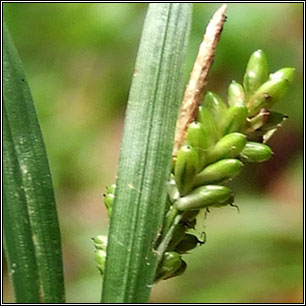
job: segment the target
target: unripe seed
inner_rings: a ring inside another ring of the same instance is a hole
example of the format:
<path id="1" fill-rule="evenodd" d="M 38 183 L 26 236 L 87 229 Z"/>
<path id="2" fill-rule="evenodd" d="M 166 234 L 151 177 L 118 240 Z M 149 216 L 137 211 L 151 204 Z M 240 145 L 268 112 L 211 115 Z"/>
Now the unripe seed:
<path id="1" fill-rule="evenodd" d="M 234 81 L 231 81 L 233 82 L 229 85 L 228 92 L 228 102 L 230 106 L 240 106 L 244 104 L 244 102 L 245 96 L 243 87 L 238 83 Z"/>
<path id="2" fill-rule="evenodd" d="M 220 121 L 223 117 L 228 107 L 227 106 L 221 98 L 220 96 L 215 93 L 208 91 L 205 96 L 203 106 L 205 108 L 211 113 L 217 125 Z"/>
<path id="3" fill-rule="evenodd" d="M 102 275 L 103 273 L 104 275 L 105 264 L 106 256 L 106 252 L 103 250 L 98 249 L 97 251 L 96 249 L 95 258 L 97 266 L 97 267 Z"/>
<path id="4" fill-rule="evenodd" d="M 246 119 L 248 114 L 248 110 L 246 106 L 244 105 L 233 105 L 228 108 L 228 109 L 220 125 L 220 132 L 221 136 L 223 136 L 230 133 L 239 132 L 242 130 L 246 123 Z"/>
<path id="5" fill-rule="evenodd" d="M 279 70 L 272 74 L 270 74 L 269 79 L 274 80 L 286 79 L 287 80 L 290 82 L 292 82 L 294 78 L 295 70 L 294 68 L 290 67 L 286 67 Z"/>
<path id="6" fill-rule="evenodd" d="M 199 171 L 203 168 L 206 163 L 207 157 L 206 159 L 207 153 L 207 151 L 211 144 L 208 140 L 209 139 L 209 135 L 207 135 L 207 131 L 203 129 L 202 124 L 198 122 L 192 122 L 188 127 L 186 141 L 186 143 L 194 148 L 195 148 L 198 153 L 199 159 Z"/>
<path id="7" fill-rule="evenodd" d="M 242 169 L 243 167 L 243 163 L 236 159 L 223 159 L 206 167 L 197 175 L 195 179 L 194 184 L 195 187 L 213 183 L 220 183 L 226 180 L 234 178 Z"/>
<path id="8" fill-rule="evenodd" d="M 111 216 L 111 215 L 113 204 L 115 197 L 116 184 L 109 185 L 111 186 L 106 187 L 107 192 L 106 193 L 104 196 L 104 203 L 107 209 L 109 217 Z"/>
<path id="9" fill-rule="evenodd" d="M 244 161 L 249 162 L 262 162 L 267 160 L 270 159 L 273 153 L 270 147 L 264 144 L 259 143 L 255 142 L 247 142 L 247 143 L 241 153 L 241 157 Z"/>
<path id="10" fill-rule="evenodd" d="M 232 203 L 233 199 L 233 194 L 231 190 L 226 186 L 212 185 L 207 185 L 198 188 L 194 190 L 186 196 L 178 199 L 174 204 L 175 208 L 181 211 L 196 210 L 213 206 L 221 206 L 226 205 Z"/>
<path id="11" fill-rule="evenodd" d="M 108 239 L 107 240 L 107 236 L 101 235 L 97 235 L 96 237 L 92 238 L 95 248 L 98 249 L 106 251 Z"/>
<path id="12" fill-rule="evenodd" d="M 245 91 L 246 97 L 246 101 L 268 78 L 268 74 L 269 72 L 267 60 L 265 55 L 263 51 L 261 50 L 256 50 L 251 56 L 248 63 L 245 75 L 244 76 L 243 84 Z"/>
<path id="13" fill-rule="evenodd" d="M 275 102 L 281 98 L 284 95 L 288 88 L 289 83 L 288 79 L 283 79 L 274 78 L 276 79 L 271 79 L 264 83 L 254 94 L 250 99 L 247 106 L 248 106 L 249 116 L 254 116 L 263 108 L 271 108 Z"/>
<path id="14" fill-rule="evenodd" d="M 218 130 L 216 123 L 211 112 L 206 108 L 201 105 L 200 104 L 197 119 L 202 125 L 204 132 L 205 130 L 205 135 L 207 135 L 207 143 L 210 147 L 217 141 L 219 137 Z"/>
<path id="15" fill-rule="evenodd" d="M 183 260 L 182 259 L 181 265 L 180 267 L 166 278 L 163 279 L 166 279 L 182 275 L 185 271 L 187 267 L 187 265 L 185 261 Z"/>
<path id="16" fill-rule="evenodd" d="M 208 156 L 208 161 L 209 163 L 213 163 L 219 160 L 229 158 L 234 158 L 239 155 L 240 151 L 241 152 L 245 145 L 247 140 L 245 135 L 240 133 L 232 133 L 225 136 L 219 140 L 213 148 L 209 151 Z"/>
<path id="17" fill-rule="evenodd" d="M 196 150 L 190 146 L 184 145 L 179 149 L 175 166 L 174 173 L 175 181 L 179 191 L 181 195 L 185 195 L 192 189 L 192 185 L 198 168 L 199 162 L 198 154 Z"/>
<path id="18" fill-rule="evenodd" d="M 165 252 L 162 260 L 159 267 L 158 268 L 156 277 L 155 281 L 161 280 L 162 279 L 166 279 L 172 277 L 175 272 L 176 271 L 181 267 L 182 263 L 181 255 L 176 252 L 172 251 L 168 252 Z"/>
<path id="19" fill-rule="evenodd" d="M 115 195 L 113 194 L 107 194 L 104 199 L 104 203 L 107 209 L 109 217 L 111 216 L 112 209 L 114 200 L 115 199 Z"/>

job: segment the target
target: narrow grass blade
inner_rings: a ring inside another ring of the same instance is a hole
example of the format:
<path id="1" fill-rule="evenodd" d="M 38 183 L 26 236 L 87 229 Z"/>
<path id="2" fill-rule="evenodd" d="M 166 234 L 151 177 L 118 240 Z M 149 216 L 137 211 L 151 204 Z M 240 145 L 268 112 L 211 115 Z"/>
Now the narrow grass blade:
<path id="1" fill-rule="evenodd" d="M 6 114 L 5 107 L 3 113 L 3 142 L 4 146 L 3 155 L 3 183 L 4 187 L 3 200 L 3 222 L 4 244 L 9 273 L 13 283 L 15 298 L 17 303 L 40 303 L 39 292 L 38 271 L 32 238 L 32 234 L 30 224 L 26 203 L 26 199 L 22 185 L 22 180 L 18 162 Z"/>
<path id="2" fill-rule="evenodd" d="M 175 128 L 183 87 L 181 82 L 183 70 L 184 58 L 191 21 L 191 4 L 181 3 L 156 3 L 150 4 L 147 14 L 137 58 L 135 70 L 129 98 L 121 150 L 116 192 L 110 227 L 102 300 L 105 303 L 127 303 L 146 302 L 149 297 L 155 273 L 158 256 L 154 248 L 154 244 L 161 230 L 165 208 L 166 194 L 166 182 L 169 177 Z"/>
<path id="3" fill-rule="evenodd" d="M 10 161 L 3 160 L 6 165 L 4 192 L 6 195 L 4 212 L 10 210 L 13 214 L 14 188 L 18 192 L 22 189 L 25 197 L 19 199 L 27 209 L 30 222 L 38 270 L 42 299 L 43 303 L 60 303 L 64 301 L 64 289 L 60 235 L 53 188 L 47 157 L 36 113 L 31 96 L 17 51 L 5 27 L 4 26 L 3 37 L 3 92 L 4 108 L 7 118 L 6 124 L 11 136 L 6 139 L 5 156 L 12 158 L 8 150 L 15 153 L 15 157 Z M 9 237 L 21 237 L 18 228 L 11 228 L 10 223 L 6 222 L 6 244 L 7 254 L 18 253 L 18 245 L 8 243 Z M 33 246 L 29 242 L 27 254 L 31 254 Z M 26 247 L 28 240 L 23 241 Z M 17 207 L 16 217 L 19 213 Z M 4 214 L 4 219 L 9 217 Z M 15 278 L 14 282 L 19 280 Z"/>

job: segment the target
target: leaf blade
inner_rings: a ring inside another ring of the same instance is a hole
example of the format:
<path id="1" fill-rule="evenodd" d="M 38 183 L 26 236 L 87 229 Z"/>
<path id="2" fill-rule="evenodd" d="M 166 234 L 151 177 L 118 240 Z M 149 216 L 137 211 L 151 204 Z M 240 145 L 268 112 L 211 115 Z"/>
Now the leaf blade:
<path id="1" fill-rule="evenodd" d="M 49 303 L 55 303 L 64 302 L 64 287 L 60 235 L 54 195 L 51 176 L 42 135 L 31 95 L 18 53 L 10 37 L 6 27 L 4 27 L 3 36 L 4 47 L 3 52 L 3 99 L 7 117 L 7 122 L 11 132 L 11 138 L 19 165 L 22 187 L 24 191 L 27 208 L 33 237 L 36 259 L 38 267 L 40 285 L 44 302 Z M 14 184 L 11 180 L 9 183 Z"/>
<path id="2" fill-rule="evenodd" d="M 4 146 L 3 155 L 3 183 L 4 187 L 3 200 L 3 213 L 5 217 L 3 219 L 4 245 L 9 273 L 13 283 L 15 298 L 17 303 L 40 303 L 37 262 L 35 255 L 29 218 L 27 209 L 25 205 L 26 201 L 24 192 L 22 188 L 22 179 L 17 159 L 7 118 L 5 107 L 3 109 L 3 142 Z"/>
<path id="3" fill-rule="evenodd" d="M 182 91 L 180 90 L 183 62 L 191 20 L 191 4 L 150 4 L 146 19 L 136 62 L 136 67 L 130 92 L 121 150 L 115 199 L 110 228 L 108 252 L 106 263 L 106 270 L 104 280 L 102 302 L 144 302 L 148 299 L 154 277 L 157 260 L 157 255 L 153 251 L 154 243 L 161 228 L 164 214 L 166 197 L 165 185 L 169 174 L 175 127 Z"/>

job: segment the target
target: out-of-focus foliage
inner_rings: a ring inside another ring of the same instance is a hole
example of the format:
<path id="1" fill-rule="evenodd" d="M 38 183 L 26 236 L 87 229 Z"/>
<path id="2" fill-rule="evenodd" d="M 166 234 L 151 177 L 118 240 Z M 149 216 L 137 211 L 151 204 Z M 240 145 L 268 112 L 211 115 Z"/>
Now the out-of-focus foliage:
<path id="1" fill-rule="evenodd" d="M 90 238 L 100 233 L 106 233 L 108 222 L 102 196 L 106 186 L 114 182 L 125 108 L 139 40 L 147 4 L 131 3 L 63 3 L 4 3 L 4 17 L 22 59 L 39 116 L 53 175 L 63 237 L 64 261 L 68 302 L 98 302 L 100 298 L 101 282 L 94 260 L 94 249 Z M 189 267 L 183 276 L 167 281 L 161 281 L 153 290 L 151 302 L 292 302 L 302 302 L 302 162 L 303 101 L 302 70 L 303 3 L 298 3 L 237 3 L 228 5 L 227 18 L 207 88 L 222 94 L 225 99 L 227 87 L 232 79 L 241 82 L 246 64 L 251 53 L 260 48 L 267 54 L 271 72 L 285 66 L 295 67 L 297 71 L 295 79 L 286 96 L 274 108 L 289 115 L 289 119 L 269 143 L 275 153 L 274 158 L 260 166 L 248 165 L 240 178 L 235 179 L 232 186 L 237 195 L 237 202 L 241 210 L 240 215 L 230 208 L 216 209 L 203 221 L 208 238 L 207 243 L 192 254 L 184 256 Z M 194 5 L 194 17 L 186 68 L 186 81 L 197 52 L 206 25 L 210 17 L 219 4 L 203 3 Z M 12 301 L 9 284 L 5 282 L 5 301 Z"/>

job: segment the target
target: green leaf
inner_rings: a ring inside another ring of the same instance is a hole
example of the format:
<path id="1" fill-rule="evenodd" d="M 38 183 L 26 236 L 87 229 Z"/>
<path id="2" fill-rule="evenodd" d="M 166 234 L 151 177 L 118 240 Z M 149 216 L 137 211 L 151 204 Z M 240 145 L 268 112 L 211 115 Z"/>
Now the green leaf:
<path id="1" fill-rule="evenodd" d="M 3 199 L 3 217 L 4 244 L 9 273 L 13 283 L 15 298 L 17 303 L 40 303 L 39 293 L 38 272 L 29 218 L 26 204 L 26 199 L 24 191 L 22 187 L 22 180 L 17 158 L 6 114 L 5 108 L 3 108 L 3 142 L 4 146 L 3 155 L 3 184 L 4 188 Z"/>
<path id="2" fill-rule="evenodd" d="M 33 267 L 32 275 L 28 274 L 21 277 L 13 277 L 15 292 L 18 288 L 18 300 L 26 298 L 29 294 L 22 285 L 25 278 L 33 279 L 34 286 L 38 278 L 41 290 L 42 302 L 47 303 L 64 303 L 64 289 L 60 235 L 54 195 L 51 177 L 45 149 L 36 113 L 31 96 L 17 51 L 5 27 L 4 26 L 3 73 L 3 94 L 5 119 L 4 124 L 5 133 L 4 137 L 4 194 L 6 194 L 4 204 L 4 219 L 8 218 L 5 223 L 5 230 L 6 252 L 9 264 L 16 263 L 20 269 L 31 270 L 26 266 L 26 262 L 30 262 Z M 24 256 L 29 256 L 20 261 L 16 254 L 20 251 L 22 245 Z M 13 226 L 17 219 L 24 217 L 23 226 Z M 37 271 L 33 253 L 33 243 L 39 276 L 37 279 Z M 32 288 L 32 296 L 36 295 L 36 288 Z M 12 244 L 11 240 L 20 241 Z M 32 234 L 32 243 L 29 235 Z M 17 197 L 19 203 L 15 202 Z M 16 220 L 12 217 L 16 215 Z M 30 229 L 28 223 L 30 219 Z M 26 232 L 22 232 L 24 227 Z"/>
<path id="3" fill-rule="evenodd" d="M 103 285 L 102 303 L 124 303 L 147 302 L 155 276 L 156 268 L 159 257 L 154 248 L 154 244 L 161 230 L 165 211 L 166 197 L 166 183 L 169 178 L 171 163 L 171 157 L 176 121 L 183 88 L 182 83 L 183 63 L 191 21 L 191 5 L 184 3 L 156 3 L 150 4 L 146 18 L 138 53 L 134 75 L 129 97 L 120 157 L 116 192 L 109 233 L 109 243 L 107 251 L 106 267 Z"/>

